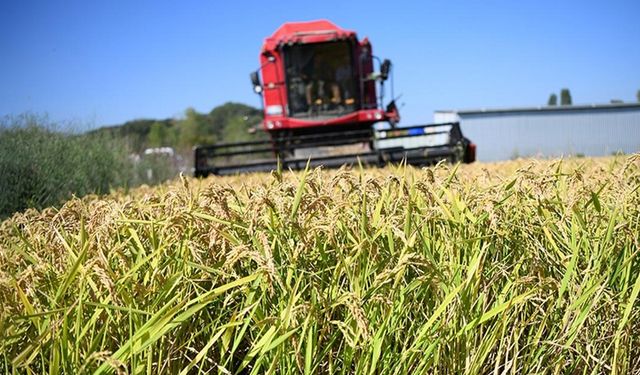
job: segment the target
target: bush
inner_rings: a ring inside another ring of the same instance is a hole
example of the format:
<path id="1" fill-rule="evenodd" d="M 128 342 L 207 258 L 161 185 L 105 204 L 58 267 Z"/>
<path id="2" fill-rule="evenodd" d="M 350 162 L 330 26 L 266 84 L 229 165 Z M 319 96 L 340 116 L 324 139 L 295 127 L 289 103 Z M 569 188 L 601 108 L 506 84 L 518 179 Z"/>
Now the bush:
<path id="1" fill-rule="evenodd" d="M 39 208 L 60 204 L 75 195 L 80 196 L 93 193 L 100 194 L 108 193 L 113 186 L 126 186 L 131 170 L 126 151 L 119 142 L 102 134 L 81 135 L 68 131 L 62 131 L 45 117 L 32 115 L 22 115 L 15 117 L 7 117 L 0 120 L 0 218 L 4 218 L 17 211 L 32 207 Z"/>

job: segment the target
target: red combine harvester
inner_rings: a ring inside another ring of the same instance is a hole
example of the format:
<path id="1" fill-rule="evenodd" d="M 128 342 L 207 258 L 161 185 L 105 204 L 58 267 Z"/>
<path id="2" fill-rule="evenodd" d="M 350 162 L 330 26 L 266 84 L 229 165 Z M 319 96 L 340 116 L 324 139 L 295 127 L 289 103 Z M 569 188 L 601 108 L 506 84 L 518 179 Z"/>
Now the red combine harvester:
<path id="1" fill-rule="evenodd" d="M 385 82 L 390 78 L 391 62 L 387 59 L 381 61 L 373 55 L 371 45 L 367 38 L 359 40 L 355 32 L 343 29 L 326 20 L 286 23 L 264 42 L 260 55 L 260 68 L 250 75 L 255 92 L 262 96 L 264 113 L 263 128 L 270 136 L 268 140 L 233 143 L 225 143 L 195 147 L 195 176 L 274 170 L 280 166 L 285 169 L 302 169 L 308 162 L 313 166 L 337 167 L 359 161 L 366 165 L 383 165 L 387 163 L 404 161 L 416 165 L 430 164 L 444 159 L 469 163 L 475 161 L 475 145 L 462 136 L 459 123 L 432 124 L 407 127 L 397 127 L 400 117 L 393 96 L 393 85 L 391 85 L 391 101 L 384 106 Z M 391 125 L 384 130 L 374 130 L 374 123 L 385 122 Z M 374 71 L 374 61 L 379 65 L 379 72 Z"/>

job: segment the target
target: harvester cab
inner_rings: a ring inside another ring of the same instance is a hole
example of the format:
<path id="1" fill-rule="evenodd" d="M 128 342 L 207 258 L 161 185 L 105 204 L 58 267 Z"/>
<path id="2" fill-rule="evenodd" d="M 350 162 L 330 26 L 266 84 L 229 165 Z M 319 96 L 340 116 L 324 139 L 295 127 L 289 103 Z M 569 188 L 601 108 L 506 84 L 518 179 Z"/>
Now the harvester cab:
<path id="1" fill-rule="evenodd" d="M 269 140 L 219 144 L 195 148 L 195 176 L 272 170 L 278 167 L 297 169 L 302 168 L 307 164 L 334 167 L 359 161 L 371 165 L 382 165 L 389 162 L 405 161 L 412 164 L 428 164 L 445 158 L 454 161 L 473 161 L 474 146 L 463 136 L 457 123 L 425 125 L 397 128 L 401 116 L 393 99 L 392 62 L 386 59 L 382 61 L 373 55 L 371 44 L 367 38 L 359 40 L 355 32 L 343 29 L 328 21 L 320 21 L 285 23 L 264 41 L 260 54 L 260 67 L 250 77 L 254 92 L 261 96 L 264 117 L 261 129 L 269 134 Z M 391 101 L 384 105 L 385 83 L 391 81 Z M 375 123 L 387 123 L 388 130 L 374 130 Z"/>

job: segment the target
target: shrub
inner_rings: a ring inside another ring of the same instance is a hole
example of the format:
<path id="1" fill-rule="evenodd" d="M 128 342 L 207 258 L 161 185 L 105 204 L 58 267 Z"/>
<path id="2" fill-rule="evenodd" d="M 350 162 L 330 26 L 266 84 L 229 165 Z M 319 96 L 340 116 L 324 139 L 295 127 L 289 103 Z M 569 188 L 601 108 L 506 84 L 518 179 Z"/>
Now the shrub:
<path id="1" fill-rule="evenodd" d="M 22 115 L 15 117 L 6 117 L 0 121 L 0 218 L 31 207 L 40 208 L 60 204 L 74 195 L 81 196 L 92 193 L 103 194 L 109 192 L 111 187 L 127 185 L 131 167 L 126 157 L 126 150 L 115 140 L 104 135 L 85 135 L 59 130 L 57 125 L 50 122 L 45 116 Z"/>

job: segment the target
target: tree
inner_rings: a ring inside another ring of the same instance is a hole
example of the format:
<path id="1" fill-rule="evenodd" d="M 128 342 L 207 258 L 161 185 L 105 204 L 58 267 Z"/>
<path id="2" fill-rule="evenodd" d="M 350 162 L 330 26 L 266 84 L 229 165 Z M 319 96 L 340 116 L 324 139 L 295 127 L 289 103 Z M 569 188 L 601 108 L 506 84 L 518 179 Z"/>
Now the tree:
<path id="1" fill-rule="evenodd" d="M 199 139 L 199 131 L 201 119 L 199 114 L 192 108 L 188 108 L 185 112 L 185 118 L 178 123 L 179 138 L 179 142 L 180 146 L 184 148 L 188 148 L 192 147 L 198 143 Z"/>
<path id="2" fill-rule="evenodd" d="M 237 103 L 229 102 L 215 108 L 207 116 L 210 127 L 209 131 L 214 133 L 220 139 L 227 140 L 231 139 L 235 141 L 250 140 L 255 138 L 247 133 L 248 128 L 261 122 L 261 111 L 243 104 Z"/>
<path id="3" fill-rule="evenodd" d="M 560 104 L 563 105 L 572 105 L 572 98 L 570 92 L 568 88 L 563 88 L 560 93 Z"/>
<path id="4" fill-rule="evenodd" d="M 639 103 L 640 101 L 640 90 L 638 90 L 636 94 L 637 100 Z"/>
<path id="5" fill-rule="evenodd" d="M 260 127 L 262 119 L 262 111 L 253 107 L 238 103 L 229 102 L 215 108 L 209 113 L 200 113 L 189 107 L 179 119 L 140 119 L 129 121 L 123 124 L 100 128 L 88 133 L 93 134 L 105 134 L 115 138 L 122 139 L 130 148 L 132 152 L 141 153 L 146 148 L 168 146 L 177 148 L 181 151 L 186 151 L 196 144 L 205 145 L 228 139 L 233 141 L 256 140 L 268 139 L 268 135 L 264 131 L 257 134 L 250 134 L 248 130 L 255 126 Z"/>
<path id="6" fill-rule="evenodd" d="M 148 147 L 156 147 L 167 146 L 166 142 L 165 137 L 166 130 L 165 125 L 161 123 L 156 121 L 151 125 L 147 139 L 147 143 Z"/>
<path id="7" fill-rule="evenodd" d="M 554 93 L 552 93 L 549 98 L 548 101 L 547 105 L 550 106 L 557 106 L 557 95 Z"/>

